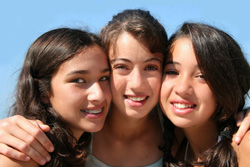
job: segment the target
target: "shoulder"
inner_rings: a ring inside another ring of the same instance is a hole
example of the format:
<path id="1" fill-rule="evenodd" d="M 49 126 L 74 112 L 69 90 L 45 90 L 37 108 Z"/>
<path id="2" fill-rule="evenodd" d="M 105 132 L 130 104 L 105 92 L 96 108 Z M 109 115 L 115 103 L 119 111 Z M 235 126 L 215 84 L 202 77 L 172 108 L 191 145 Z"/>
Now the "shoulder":
<path id="1" fill-rule="evenodd" d="M 248 131 L 244 137 L 240 144 L 237 144 L 233 142 L 232 145 L 237 154 L 239 167 L 242 167 L 249 166 L 250 162 L 250 157 L 249 159 L 250 151 L 250 139 L 249 141 L 250 134 L 250 130 L 248 130 Z"/>
<path id="2" fill-rule="evenodd" d="M 26 166 L 31 167 L 39 167 L 39 165 L 35 162 L 32 160 L 31 160 L 27 162 L 20 161 L 12 159 L 0 154 L 0 166 L 3 167 L 28 167 Z"/>

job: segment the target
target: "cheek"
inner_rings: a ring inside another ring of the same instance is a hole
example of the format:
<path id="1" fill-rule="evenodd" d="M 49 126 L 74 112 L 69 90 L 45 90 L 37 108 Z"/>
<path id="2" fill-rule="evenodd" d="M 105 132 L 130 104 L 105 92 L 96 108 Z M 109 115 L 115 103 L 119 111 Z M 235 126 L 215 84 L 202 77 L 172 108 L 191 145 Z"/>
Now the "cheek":
<path id="1" fill-rule="evenodd" d="M 174 84 L 170 84 L 172 83 L 167 81 L 168 80 L 163 80 L 162 83 L 161 87 L 160 96 L 161 99 L 159 100 L 163 99 L 166 100 L 170 95 L 173 85 Z"/>
<path id="2" fill-rule="evenodd" d="M 154 77 L 156 78 L 151 78 L 148 80 L 148 84 L 149 82 L 151 89 L 155 92 L 153 93 L 158 93 L 156 92 L 160 93 L 161 85 L 161 77 Z"/>
<path id="3" fill-rule="evenodd" d="M 106 101 L 109 103 L 111 103 L 112 96 L 110 86 L 110 84 L 108 83 L 104 85 L 102 89 L 104 93 Z"/>
<path id="4" fill-rule="evenodd" d="M 126 81 L 125 77 L 118 75 L 112 74 L 111 76 L 110 83 L 110 87 L 112 92 L 113 92 L 126 87 Z"/>

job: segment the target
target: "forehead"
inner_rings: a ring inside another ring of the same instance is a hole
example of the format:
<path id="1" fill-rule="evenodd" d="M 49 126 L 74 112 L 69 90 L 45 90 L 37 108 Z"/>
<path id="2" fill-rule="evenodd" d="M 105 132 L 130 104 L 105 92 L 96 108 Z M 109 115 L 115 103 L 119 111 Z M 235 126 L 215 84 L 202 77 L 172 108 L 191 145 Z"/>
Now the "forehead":
<path id="1" fill-rule="evenodd" d="M 149 57 L 147 56 L 154 57 L 159 59 L 163 59 L 163 54 L 161 53 L 151 53 L 148 47 L 142 42 L 136 39 L 134 36 L 127 32 L 122 32 L 124 33 L 120 34 L 115 43 L 110 46 L 109 51 L 109 57 L 111 60 L 120 57 L 128 57 L 136 59 L 140 58 Z"/>

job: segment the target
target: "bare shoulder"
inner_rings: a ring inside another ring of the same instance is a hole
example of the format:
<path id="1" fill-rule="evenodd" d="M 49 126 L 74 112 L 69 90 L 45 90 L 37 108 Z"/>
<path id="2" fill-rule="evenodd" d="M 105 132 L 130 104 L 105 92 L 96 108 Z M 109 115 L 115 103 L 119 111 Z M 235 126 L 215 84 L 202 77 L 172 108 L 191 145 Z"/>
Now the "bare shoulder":
<path id="1" fill-rule="evenodd" d="M 0 154 L 0 166 L 3 167 L 28 167 L 26 166 L 31 167 L 39 167 L 39 166 L 35 161 L 31 160 L 27 162 L 24 162 L 12 159 Z"/>
<path id="2" fill-rule="evenodd" d="M 233 142 L 232 145 L 237 154 L 239 167 L 245 167 L 249 166 L 250 162 L 250 157 L 249 159 L 250 151 L 250 142 L 249 138 L 250 134 L 250 130 L 248 130 L 248 131 L 239 145 L 237 145 L 237 144 Z"/>

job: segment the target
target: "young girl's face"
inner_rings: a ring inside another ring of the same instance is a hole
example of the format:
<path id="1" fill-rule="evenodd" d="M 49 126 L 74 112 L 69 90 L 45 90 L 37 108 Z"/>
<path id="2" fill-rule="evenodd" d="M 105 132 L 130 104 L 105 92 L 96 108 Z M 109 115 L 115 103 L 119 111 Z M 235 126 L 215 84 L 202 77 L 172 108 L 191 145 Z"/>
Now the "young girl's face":
<path id="1" fill-rule="evenodd" d="M 167 60 L 164 68 L 164 72 L 162 85 L 160 97 L 160 104 L 166 116 L 178 127 L 185 128 L 201 126 L 206 124 L 210 119 L 216 108 L 216 103 L 215 98 L 211 90 L 208 85 L 204 79 L 200 69 L 199 69 L 191 41 L 189 38 L 180 38 L 173 43 L 172 54 Z"/>
<path id="2" fill-rule="evenodd" d="M 84 131 L 91 132 L 95 132 L 100 130 L 103 126 L 109 107 L 111 99 L 111 95 L 109 83 L 109 78 L 110 72 L 106 56 L 100 47 L 96 45 L 93 45 L 82 50 L 82 52 L 76 55 L 71 59 L 63 63 L 55 74 L 53 75 L 51 83 L 52 90 L 52 94 L 50 97 L 50 101 L 55 111 L 59 113 L 63 118 L 72 130 L 75 137 L 80 137 Z"/>
<path id="3" fill-rule="evenodd" d="M 162 64 L 163 58 L 162 54 L 152 54 L 130 34 L 126 32 L 120 35 L 116 43 L 115 48 L 110 47 L 110 54 L 109 54 L 111 65 L 112 70 L 111 79 L 111 87 L 113 99 L 114 106 L 126 116 L 136 118 L 141 118 L 147 115 L 156 104 L 157 104 L 158 100 L 161 82 L 162 74 Z"/>

